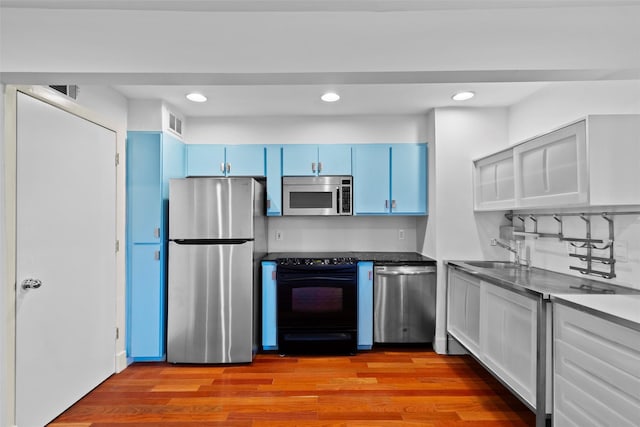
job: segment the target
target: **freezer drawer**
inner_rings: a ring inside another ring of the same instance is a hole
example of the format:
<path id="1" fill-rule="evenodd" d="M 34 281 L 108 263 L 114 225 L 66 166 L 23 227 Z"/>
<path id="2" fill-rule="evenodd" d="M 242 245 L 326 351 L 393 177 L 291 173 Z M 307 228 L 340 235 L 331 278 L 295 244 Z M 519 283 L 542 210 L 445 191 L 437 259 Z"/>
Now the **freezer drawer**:
<path id="1" fill-rule="evenodd" d="M 376 266 L 374 272 L 374 342 L 381 343 L 428 343 L 433 342 L 435 331 L 436 290 L 436 266 Z"/>
<path id="2" fill-rule="evenodd" d="M 253 242 L 249 241 L 241 244 L 195 244 L 187 245 L 169 242 L 167 353 L 167 361 L 177 363 L 236 363 L 251 362 L 257 346 L 254 324 L 255 317 L 254 306 Z"/>

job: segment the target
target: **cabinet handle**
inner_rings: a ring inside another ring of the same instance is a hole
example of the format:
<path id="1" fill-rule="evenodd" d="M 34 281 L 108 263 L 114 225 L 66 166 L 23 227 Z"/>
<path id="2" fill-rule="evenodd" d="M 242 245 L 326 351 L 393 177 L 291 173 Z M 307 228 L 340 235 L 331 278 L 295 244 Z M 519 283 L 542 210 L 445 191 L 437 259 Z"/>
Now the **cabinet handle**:
<path id="1" fill-rule="evenodd" d="M 272 280 L 276 280 L 276 270 L 273 270 L 272 273 Z"/>
<path id="2" fill-rule="evenodd" d="M 225 166 L 224 162 L 221 162 L 220 165 L 220 170 L 223 174 L 225 171 Z"/>
<path id="3" fill-rule="evenodd" d="M 389 207 L 389 201 L 387 200 L 385 200 L 385 209 L 388 209 Z"/>
<path id="4" fill-rule="evenodd" d="M 160 228 L 158 227 L 154 229 L 154 235 L 156 238 L 160 238 Z"/>
<path id="5" fill-rule="evenodd" d="M 228 174 L 229 173 L 231 169 L 231 165 L 232 164 L 228 163 L 227 164 L 226 170 Z"/>
<path id="6" fill-rule="evenodd" d="M 396 209 L 396 200 L 392 200 L 391 205 L 392 209 Z"/>
<path id="7" fill-rule="evenodd" d="M 322 172 L 322 163 L 320 162 L 318 162 L 318 173 Z"/>
<path id="8" fill-rule="evenodd" d="M 270 199 L 267 199 L 266 204 L 266 208 L 269 209 L 271 208 L 271 203 Z"/>
<path id="9" fill-rule="evenodd" d="M 549 191 L 549 178 L 548 157 L 548 152 L 547 148 L 543 148 L 543 179 L 544 191 L 547 192 Z"/>
<path id="10" fill-rule="evenodd" d="M 314 162 L 312 162 L 312 172 L 314 172 L 315 174 L 316 170 L 316 163 Z"/>
<path id="11" fill-rule="evenodd" d="M 154 255 L 154 259 L 156 260 L 160 260 L 160 251 L 155 251 Z"/>
<path id="12" fill-rule="evenodd" d="M 498 164 L 494 165 L 494 171 L 493 175 L 494 183 L 494 194 L 496 195 L 496 199 L 498 199 L 500 198 L 498 192 Z"/>
<path id="13" fill-rule="evenodd" d="M 370 270 L 368 272 L 368 278 L 369 280 L 373 280 L 373 272 L 374 271 Z"/>

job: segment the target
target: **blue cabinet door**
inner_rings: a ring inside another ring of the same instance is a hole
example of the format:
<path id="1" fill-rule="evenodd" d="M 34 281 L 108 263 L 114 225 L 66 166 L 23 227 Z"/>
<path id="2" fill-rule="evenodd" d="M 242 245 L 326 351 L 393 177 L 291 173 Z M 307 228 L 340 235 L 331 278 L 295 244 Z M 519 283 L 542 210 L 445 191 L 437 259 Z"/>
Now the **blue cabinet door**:
<path id="1" fill-rule="evenodd" d="M 265 149 L 264 145 L 246 144 L 248 145 L 234 145 L 226 146 L 226 156 L 227 176 L 265 176 Z"/>
<path id="2" fill-rule="evenodd" d="M 377 214 L 387 214 L 390 210 L 390 176 L 389 172 L 390 164 L 390 145 L 382 144 L 353 145 L 353 184 L 354 212 L 356 215 Z"/>
<path id="3" fill-rule="evenodd" d="M 161 244 L 132 244 L 130 248 L 129 257 L 130 261 L 128 295 L 127 337 L 128 347 L 128 356 L 138 360 L 162 360 L 164 356 L 164 315 L 165 311 L 164 296 L 164 288 L 162 284 L 162 273 Z"/>
<path id="4" fill-rule="evenodd" d="M 392 206 L 391 213 L 401 215 L 422 215 L 427 214 L 427 144 L 393 144 L 391 151 L 391 192 Z"/>
<path id="5" fill-rule="evenodd" d="M 282 145 L 282 160 L 283 176 L 312 176 L 317 175 L 318 161 L 318 147 L 315 145 L 294 144 L 290 145 Z"/>
<path id="6" fill-rule="evenodd" d="M 129 132 L 127 138 L 127 216 L 128 240 L 143 243 L 159 243 L 161 238 L 162 223 L 161 152 L 161 132 Z"/>
<path id="7" fill-rule="evenodd" d="M 324 145 L 318 145 L 318 175 L 352 175 L 351 158 L 351 145 L 335 144 L 328 144 Z"/>
<path id="8" fill-rule="evenodd" d="M 264 350 L 277 350 L 277 328 L 276 305 L 276 263 L 273 261 L 264 261 L 262 264 L 262 345 Z"/>
<path id="9" fill-rule="evenodd" d="M 225 147 L 222 145 L 208 144 L 188 144 L 186 148 L 186 162 L 187 176 L 224 176 L 225 172 Z"/>
<path id="10" fill-rule="evenodd" d="M 266 180 L 267 202 L 267 216 L 282 216 L 282 191 L 281 180 L 282 176 L 281 159 L 281 146 L 277 145 L 270 145 L 266 147 Z"/>
<path id="11" fill-rule="evenodd" d="M 371 349 L 373 344 L 373 262 L 358 262 L 358 349 L 362 350 Z"/>

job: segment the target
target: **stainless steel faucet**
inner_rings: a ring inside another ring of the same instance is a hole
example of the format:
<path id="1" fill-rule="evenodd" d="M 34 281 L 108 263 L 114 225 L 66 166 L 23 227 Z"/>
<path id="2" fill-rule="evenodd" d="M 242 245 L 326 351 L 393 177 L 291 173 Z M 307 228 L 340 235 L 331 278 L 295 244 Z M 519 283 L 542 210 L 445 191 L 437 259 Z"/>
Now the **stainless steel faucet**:
<path id="1" fill-rule="evenodd" d="M 516 246 L 517 247 L 513 248 L 508 244 L 502 242 L 494 238 L 490 243 L 493 246 L 499 246 L 513 253 L 515 258 L 514 263 L 518 265 L 523 265 L 521 266 L 530 267 L 530 262 L 526 255 L 524 261 L 522 261 L 520 253 L 521 251 L 521 245 L 519 241 L 515 242 Z"/>

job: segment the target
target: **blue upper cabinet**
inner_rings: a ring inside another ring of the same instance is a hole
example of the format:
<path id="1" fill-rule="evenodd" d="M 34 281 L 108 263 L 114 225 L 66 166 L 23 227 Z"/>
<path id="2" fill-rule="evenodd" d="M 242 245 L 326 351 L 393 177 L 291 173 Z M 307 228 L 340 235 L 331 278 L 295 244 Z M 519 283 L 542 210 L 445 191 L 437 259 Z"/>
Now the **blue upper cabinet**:
<path id="1" fill-rule="evenodd" d="M 281 185 L 282 169 L 281 146 L 277 145 L 268 145 L 266 148 L 266 182 L 267 200 L 266 202 L 267 216 L 282 216 L 282 187 Z"/>
<path id="2" fill-rule="evenodd" d="M 187 172 L 187 176 L 265 176 L 265 149 L 264 145 L 253 144 L 241 145 L 231 145 L 227 146 L 215 144 L 189 144 L 187 147 L 187 159 L 186 164 Z"/>
<path id="3" fill-rule="evenodd" d="M 359 215 L 427 215 L 427 144 L 375 144 L 353 145 L 354 205 L 354 214 Z"/>
<path id="4" fill-rule="evenodd" d="M 329 144 L 327 145 L 318 145 L 318 163 L 319 175 L 352 175 L 352 169 L 351 164 L 352 160 L 351 145 L 335 144 Z"/>
<path id="5" fill-rule="evenodd" d="M 389 172 L 390 164 L 390 145 L 382 144 L 353 145 L 353 184 L 354 212 L 356 215 L 361 214 L 385 214 L 389 213 L 390 205 L 390 176 Z"/>
<path id="6" fill-rule="evenodd" d="M 318 163 L 318 149 L 316 145 L 293 144 L 291 145 L 283 145 L 282 151 L 283 176 L 313 176 L 317 175 Z"/>
<path id="7" fill-rule="evenodd" d="M 232 145 L 226 146 L 226 172 L 227 176 L 265 176 L 265 149 L 264 145 L 246 144 L 248 145 Z"/>
<path id="8" fill-rule="evenodd" d="M 351 146 L 339 144 L 313 145 L 303 144 L 282 145 L 282 164 L 284 176 L 307 176 L 330 175 L 351 175 Z"/>
<path id="9" fill-rule="evenodd" d="M 391 213 L 402 215 L 423 215 L 427 214 L 427 144 L 394 144 L 391 148 Z"/>
<path id="10" fill-rule="evenodd" d="M 203 144 L 188 144 L 186 150 L 187 154 L 186 161 L 187 176 L 224 176 L 226 168 L 225 165 L 225 148 L 223 145 Z"/>

